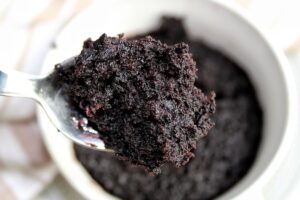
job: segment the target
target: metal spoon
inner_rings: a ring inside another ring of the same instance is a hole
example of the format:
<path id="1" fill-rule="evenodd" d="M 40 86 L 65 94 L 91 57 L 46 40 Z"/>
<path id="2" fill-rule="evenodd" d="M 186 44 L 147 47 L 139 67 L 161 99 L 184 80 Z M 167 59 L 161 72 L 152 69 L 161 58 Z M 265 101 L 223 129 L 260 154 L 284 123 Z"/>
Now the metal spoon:
<path id="1" fill-rule="evenodd" d="M 105 151 L 112 151 L 105 148 L 104 142 L 98 137 L 98 132 L 89 126 L 87 119 L 81 116 L 75 111 L 71 107 L 65 97 L 61 93 L 61 91 L 54 88 L 48 78 L 50 76 L 42 77 L 35 76 L 15 71 L 5 72 L 0 69 L 0 95 L 5 96 L 10 96 L 30 98 L 33 99 L 40 104 L 53 124 L 57 129 L 60 132 L 76 143 L 87 147 Z M 64 66 L 69 66 L 73 64 L 75 60 L 74 58 L 69 58 L 60 64 Z"/>

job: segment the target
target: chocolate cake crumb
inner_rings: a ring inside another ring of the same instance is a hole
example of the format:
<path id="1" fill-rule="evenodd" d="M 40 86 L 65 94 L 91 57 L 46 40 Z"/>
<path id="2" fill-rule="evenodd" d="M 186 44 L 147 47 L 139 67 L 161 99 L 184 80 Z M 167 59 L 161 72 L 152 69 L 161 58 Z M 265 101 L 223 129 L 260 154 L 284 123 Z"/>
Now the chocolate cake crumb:
<path id="1" fill-rule="evenodd" d="M 206 138 L 198 142 L 194 158 L 186 165 L 180 168 L 176 168 L 169 164 L 163 166 L 161 174 L 154 176 L 150 176 L 139 168 L 125 162 L 120 161 L 112 155 L 83 148 L 79 146 L 75 145 L 75 152 L 78 159 L 91 175 L 105 190 L 118 197 L 124 200 L 204 200 L 213 199 L 226 191 L 243 178 L 253 164 L 260 142 L 262 133 L 263 115 L 252 85 L 246 74 L 241 70 L 239 66 L 220 52 L 209 47 L 202 42 L 197 40 L 191 40 L 187 36 L 181 20 L 172 18 L 164 18 L 161 28 L 147 34 L 168 44 L 172 44 L 182 41 L 189 44 L 192 53 L 198 67 L 198 78 L 195 84 L 206 92 L 213 90 L 217 92 L 217 97 L 216 101 L 218 106 L 213 118 L 215 125 Z"/>
<path id="2" fill-rule="evenodd" d="M 94 42 L 90 39 L 85 41 L 81 53 L 75 59 L 75 65 L 66 67 L 58 64 L 52 77 L 52 81 L 70 100 L 75 109 L 79 111 L 99 133 L 99 137 L 104 141 L 106 148 L 113 149 L 120 158 L 141 166 L 156 174 L 160 172 L 159 167 L 165 163 L 171 163 L 178 167 L 185 165 L 193 156 L 197 141 L 202 137 L 206 135 L 213 125 L 210 116 L 215 110 L 214 92 L 210 93 L 206 96 L 199 88 L 195 87 L 196 72 L 197 70 L 195 62 L 190 54 L 188 45 L 180 43 L 169 46 L 148 36 L 134 40 L 127 40 L 121 35 L 117 37 L 109 37 L 104 34 Z"/>

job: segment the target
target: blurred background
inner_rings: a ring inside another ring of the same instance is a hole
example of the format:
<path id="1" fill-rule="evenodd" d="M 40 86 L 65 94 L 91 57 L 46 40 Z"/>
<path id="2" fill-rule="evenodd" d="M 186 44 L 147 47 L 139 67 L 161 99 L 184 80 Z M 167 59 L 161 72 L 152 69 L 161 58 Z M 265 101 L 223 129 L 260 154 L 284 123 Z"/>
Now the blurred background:
<path id="1" fill-rule="evenodd" d="M 4 200 L 17 199 L 38 199 L 43 200 L 58 199 L 82 199 L 65 181 L 59 174 L 55 166 L 52 162 L 42 142 L 39 128 L 36 122 L 36 104 L 29 100 L 14 98 L 8 98 L 0 97 L 0 199 Z M 44 59 L 56 36 L 63 27 L 67 23 L 80 12 L 93 3 L 93 0 L 0 0 L 0 67 L 14 69 L 24 71 L 33 74 L 38 74 Z M 284 51 L 288 58 L 293 69 L 300 72 L 300 4 L 299 0 L 223 0 L 230 2 L 251 17 L 253 21 L 257 24 L 274 44 Z M 291 196 L 291 200 L 300 195 L 300 185 Z"/>

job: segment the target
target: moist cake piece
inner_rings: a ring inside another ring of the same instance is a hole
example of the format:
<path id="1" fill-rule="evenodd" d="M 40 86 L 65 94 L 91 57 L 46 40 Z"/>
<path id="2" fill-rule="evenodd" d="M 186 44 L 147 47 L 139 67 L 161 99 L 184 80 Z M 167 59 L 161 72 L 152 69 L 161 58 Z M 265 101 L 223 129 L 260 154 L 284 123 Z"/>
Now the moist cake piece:
<path id="1" fill-rule="evenodd" d="M 106 148 L 113 149 L 120 158 L 141 166 L 154 173 L 159 173 L 159 167 L 165 163 L 171 163 L 178 167 L 185 165 L 193 156 L 197 141 L 202 137 L 206 135 L 213 125 L 210 117 L 215 110 L 214 92 L 210 93 L 206 96 L 200 89 L 194 86 L 196 75 L 196 65 L 189 51 L 188 45 L 181 43 L 169 46 L 148 36 L 135 40 L 129 40 L 122 38 L 109 37 L 104 34 L 94 42 L 90 39 L 85 41 L 81 53 L 75 59 L 75 65 L 66 67 L 58 64 L 52 77 L 56 86 L 62 89 L 63 94 L 70 98 L 72 106 L 89 120 L 89 125 L 99 131 L 99 137 L 104 141 Z"/>

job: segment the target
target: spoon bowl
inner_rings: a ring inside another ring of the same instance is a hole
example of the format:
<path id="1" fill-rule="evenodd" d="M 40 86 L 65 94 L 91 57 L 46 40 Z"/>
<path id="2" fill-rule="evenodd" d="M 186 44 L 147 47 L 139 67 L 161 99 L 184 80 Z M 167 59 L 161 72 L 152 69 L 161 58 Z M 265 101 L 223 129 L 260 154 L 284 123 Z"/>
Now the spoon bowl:
<path id="1" fill-rule="evenodd" d="M 4 72 L 3 70 L 0 70 L 0 95 L 5 96 L 10 96 L 30 98 L 39 103 L 56 129 L 74 142 L 89 148 L 105 151 L 112 151 L 105 148 L 105 144 L 99 137 L 98 131 L 89 126 L 89 121 L 71 106 L 67 98 L 60 89 L 56 89 L 51 82 L 51 73 L 47 76 L 42 77 L 38 76 L 34 76 L 27 74 L 15 71 Z M 64 60 L 61 64 L 64 68 L 73 65 L 75 61 L 74 57 Z"/>

